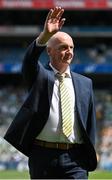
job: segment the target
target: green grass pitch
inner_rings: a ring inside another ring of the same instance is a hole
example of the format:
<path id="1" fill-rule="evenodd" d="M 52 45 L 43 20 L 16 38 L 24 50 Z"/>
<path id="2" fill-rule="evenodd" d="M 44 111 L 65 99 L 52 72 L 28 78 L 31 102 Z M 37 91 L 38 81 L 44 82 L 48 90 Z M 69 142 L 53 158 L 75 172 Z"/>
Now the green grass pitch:
<path id="1" fill-rule="evenodd" d="M 0 171 L 0 179 L 25 179 L 23 180 L 27 179 L 26 180 L 30 179 L 29 175 L 27 171 L 21 172 L 16 171 L 12 170 L 6 170 L 4 171 Z M 90 173 L 89 175 L 89 179 L 103 179 L 107 180 L 108 179 L 112 179 L 112 172 L 110 171 L 100 171 L 96 170 L 96 171 Z"/>

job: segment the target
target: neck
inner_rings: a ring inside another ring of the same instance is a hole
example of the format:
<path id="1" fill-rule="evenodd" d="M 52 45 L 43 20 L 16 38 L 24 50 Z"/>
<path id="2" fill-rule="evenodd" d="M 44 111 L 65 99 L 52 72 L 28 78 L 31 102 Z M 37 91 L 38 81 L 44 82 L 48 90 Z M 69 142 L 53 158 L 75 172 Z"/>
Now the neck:
<path id="1" fill-rule="evenodd" d="M 68 66 L 68 64 L 62 65 L 56 65 L 52 64 L 52 65 L 56 70 L 60 72 L 60 74 L 64 73 L 66 70 Z"/>

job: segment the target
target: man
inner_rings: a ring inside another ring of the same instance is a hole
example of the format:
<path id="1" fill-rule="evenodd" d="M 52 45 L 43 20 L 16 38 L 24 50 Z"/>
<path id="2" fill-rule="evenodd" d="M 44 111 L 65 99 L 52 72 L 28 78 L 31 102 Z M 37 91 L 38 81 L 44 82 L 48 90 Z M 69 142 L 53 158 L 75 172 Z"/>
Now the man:
<path id="1" fill-rule="evenodd" d="M 29 157 L 29 165 L 30 175 L 32 179 L 55 179 L 53 178 L 62 179 L 87 179 L 88 171 L 93 171 L 96 167 L 97 163 L 95 149 L 94 151 L 95 137 L 95 112 L 93 95 L 92 84 L 90 79 L 76 73 L 70 71 L 70 67 L 69 66 L 73 58 L 74 46 L 72 38 L 66 33 L 59 31 L 63 25 L 65 20 L 62 16 L 64 9 L 60 7 L 56 7 L 51 9 L 47 16 L 43 30 L 39 36 L 29 47 L 25 56 L 22 69 L 25 81 L 29 91 L 29 95 L 9 128 L 4 138 L 20 151 Z M 45 44 L 50 60 L 49 65 L 44 68 L 38 60 L 40 55 L 45 46 Z"/>

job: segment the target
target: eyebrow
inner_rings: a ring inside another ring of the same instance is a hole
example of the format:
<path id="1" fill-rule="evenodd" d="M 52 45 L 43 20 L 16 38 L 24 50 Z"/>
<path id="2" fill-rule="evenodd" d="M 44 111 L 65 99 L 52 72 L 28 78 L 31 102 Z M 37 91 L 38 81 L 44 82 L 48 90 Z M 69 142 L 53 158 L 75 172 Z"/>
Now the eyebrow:
<path id="1" fill-rule="evenodd" d="M 66 43 L 61 43 L 60 46 L 70 46 L 74 47 L 74 45 L 72 43 L 71 45 Z"/>

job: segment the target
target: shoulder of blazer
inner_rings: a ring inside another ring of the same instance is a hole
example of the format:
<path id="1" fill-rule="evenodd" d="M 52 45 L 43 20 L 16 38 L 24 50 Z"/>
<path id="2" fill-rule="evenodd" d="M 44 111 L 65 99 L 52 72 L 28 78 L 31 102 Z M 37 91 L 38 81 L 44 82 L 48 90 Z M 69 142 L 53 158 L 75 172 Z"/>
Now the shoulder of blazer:
<path id="1" fill-rule="evenodd" d="M 72 77 L 78 80 L 83 81 L 88 83 L 92 83 L 92 80 L 89 78 L 83 75 L 76 73 L 72 71 L 71 70 Z"/>

